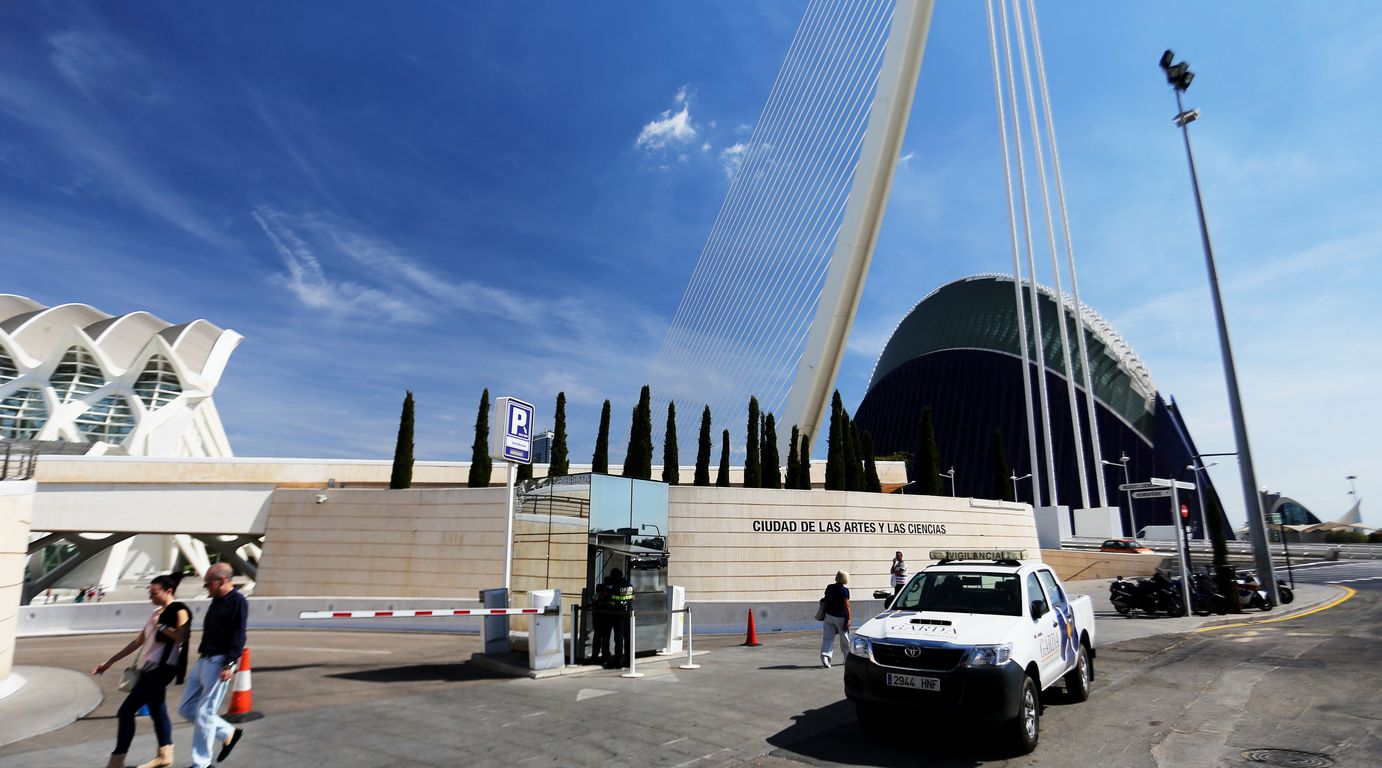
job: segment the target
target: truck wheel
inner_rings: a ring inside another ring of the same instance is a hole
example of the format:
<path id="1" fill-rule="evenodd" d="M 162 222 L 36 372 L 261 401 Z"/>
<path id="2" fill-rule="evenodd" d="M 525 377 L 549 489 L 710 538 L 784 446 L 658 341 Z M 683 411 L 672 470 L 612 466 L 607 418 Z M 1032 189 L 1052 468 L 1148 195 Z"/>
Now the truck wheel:
<path id="1" fill-rule="evenodd" d="M 1078 653 L 1075 667 L 1065 675 L 1064 682 L 1066 693 L 1070 700 L 1077 703 L 1086 701 L 1089 697 L 1092 680 L 1092 669 L 1085 646 L 1081 643 Z"/>
<path id="2" fill-rule="evenodd" d="M 1039 737 L 1040 704 L 1038 687 L 1032 678 L 1024 676 L 1020 695 L 1018 716 L 1007 723 L 1009 740 L 1018 755 L 1030 754 L 1037 747 Z"/>

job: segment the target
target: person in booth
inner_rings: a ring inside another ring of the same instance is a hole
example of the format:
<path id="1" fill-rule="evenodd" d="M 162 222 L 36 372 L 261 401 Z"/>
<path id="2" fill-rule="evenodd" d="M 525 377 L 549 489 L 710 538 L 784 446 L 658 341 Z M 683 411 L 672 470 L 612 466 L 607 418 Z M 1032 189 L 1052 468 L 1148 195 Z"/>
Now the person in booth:
<path id="1" fill-rule="evenodd" d="M 618 668 L 627 666 L 628 653 L 633 649 L 629 632 L 629 615 L 633 609 L 634 593 L 632 584 L 624 575 L 621 569 L 616 568 L 611 571 L 606 581 L 609 604 L 612 611 L 610 615 L 614 640 L 614 657 L 605 663 L 607 668 Z"/>

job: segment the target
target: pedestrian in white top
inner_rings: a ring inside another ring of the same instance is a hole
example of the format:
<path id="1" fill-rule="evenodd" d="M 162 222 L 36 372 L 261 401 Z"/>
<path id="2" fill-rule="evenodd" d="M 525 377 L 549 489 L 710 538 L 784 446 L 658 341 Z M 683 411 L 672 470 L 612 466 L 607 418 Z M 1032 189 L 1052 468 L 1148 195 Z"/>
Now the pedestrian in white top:
<path id="1" fill-rule="evenodd" d="M 901 551 L 897 551 L 890 567 L 891 579 L 891 584 L 893 588 L 893 599 L 895 599 L 907 582 L 907 567 Z"/>

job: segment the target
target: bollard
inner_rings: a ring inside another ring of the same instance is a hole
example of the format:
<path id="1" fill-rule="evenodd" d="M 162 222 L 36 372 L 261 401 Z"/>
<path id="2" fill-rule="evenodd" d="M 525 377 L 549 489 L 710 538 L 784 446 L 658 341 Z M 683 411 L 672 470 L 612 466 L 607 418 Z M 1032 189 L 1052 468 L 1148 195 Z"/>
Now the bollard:
<path id="1" fill-rule="evenodd" d="M 635 662 L 635 656 L 636 610 L 630 610 L 629 630 L 626 642 L 629 659 L 629 671 L 620 676 L 624 678 L 640 678 L 645 675 L 636 671 Z"/>
<path id="2" fill-rule="evenodd" d="M 700 668 L 701 665 L 694 663 L 692 646 L 693 640 L 693 624 L 691 606 L 684 608 L 686 621 L 686 630 L 685 635 L 687 646 L 687 662 L 679 667 L 681 669 L 691 670 Z"/>

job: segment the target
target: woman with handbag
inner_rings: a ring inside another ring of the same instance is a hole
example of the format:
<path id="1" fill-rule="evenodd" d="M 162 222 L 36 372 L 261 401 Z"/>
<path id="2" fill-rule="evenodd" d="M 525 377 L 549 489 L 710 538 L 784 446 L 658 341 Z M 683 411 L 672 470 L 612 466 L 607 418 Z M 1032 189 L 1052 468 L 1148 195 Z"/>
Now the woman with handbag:
<path id="1" fill-rule="evenodd" d="M 181 575 L 161 575 L 153 579 L 148 587 L 149 597 L 155 608 L 139 635 L 114 655 L 93 669 L 92 675 L 101 675 L 122 658 L 137 651 L 135 662 L 123 671 L 119 689 L 129 693 L 117 712 L 117 745 L 109 760 L 107 768 L 124 768 L 126 754 L 134 736 L 136 713 L 145 705 L 153 722 L 158 744 L 157 757 L 138 768 L 167 768 L 173 765 L 173 750 L 171 724 L 165 704 L 166 687 L 174 680 L 181 685 L 186 671 L 188 638 L 190 634 L 190 610 L 184 603 L 176 601 L 175 594 Z"/>
<path id="2" fill-rule="evenodd" d="M 849 579 L 849 573 L 842 571 L 838 571 L 832 584 L 826 587 L 818 614 L 823 612 L 823 634 L 821 646 L 821 663 L 824 668 L 830 668 L 833 653 L 832 642 L 838 637 L 841 650 L 847 660 L 849 652 L 849 632 L 851 616 L 850 594 L 846 585 Z"/>

